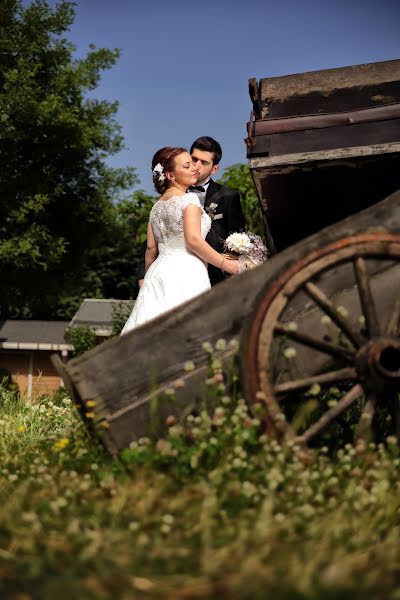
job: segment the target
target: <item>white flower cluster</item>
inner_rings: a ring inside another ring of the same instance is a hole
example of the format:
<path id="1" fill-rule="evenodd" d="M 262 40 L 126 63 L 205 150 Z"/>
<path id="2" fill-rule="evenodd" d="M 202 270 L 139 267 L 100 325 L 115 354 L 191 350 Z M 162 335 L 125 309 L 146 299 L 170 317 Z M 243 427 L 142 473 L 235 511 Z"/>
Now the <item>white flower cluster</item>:
<path id="1" fill-rule="evenodd" d="M 226 246 L 230 251 L 235 252 L 239 254 L 248 254 L 252 247 L 252 245 L 249 236 L 245 233 L 233 233 L 227 237 L 225 242 Z"/>
<path id="2" fill-rule="evenodd" d="M 152 172 L 154 177 L 157 176 L 158 181 L 163 182 L 165 179 L 164 169 L 161 163 L 156 163 L 158 164 L 154 167 Z"/>
<path id="3" fill-rule="evenodd" d="M 234 253 L 238 255 L 239 267 L 239 272 L 241 273 L 249 269 L 252 269 L 264 262 L 268 257 L 268 251 L 260 236 L 250 232 L 239 233 L 235 232 L 228 236 L 224 244 L 224 249 Z"/>

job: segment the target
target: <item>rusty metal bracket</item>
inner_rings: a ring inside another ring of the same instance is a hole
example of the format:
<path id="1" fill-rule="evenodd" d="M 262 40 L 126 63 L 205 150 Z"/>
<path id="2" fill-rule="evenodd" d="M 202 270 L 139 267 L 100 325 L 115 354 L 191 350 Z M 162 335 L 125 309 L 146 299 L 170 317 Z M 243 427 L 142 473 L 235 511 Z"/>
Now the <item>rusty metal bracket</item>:
<path id="1" fill-rule="evenodd" d="M 268 135 L 296 131 L 326 128 L 363 123 L 379 121 L 383 121 L 400 118 L 400 103 L 393 103 L 395 104 L 340 113 L 324 113 L 272 119 L 254 119 L 254 111 L 252 111 L 251 116 L 254 120 L 249 122 L 248 129 L 251 143 L 246 144 L 251 147 L 256 144 L 252 141 L 256 135 Z"/>
<path id="2" fill-rule="evenodd" d="M 249 148 L 251 148 L 255 147 L 256 143 L 255 135 L 255 114 L 253 109 L 250 114 L 249 123 L 248 121 L 247 127 L 248 133 L 248 137 L 244 139 L 244 141 Z"/>

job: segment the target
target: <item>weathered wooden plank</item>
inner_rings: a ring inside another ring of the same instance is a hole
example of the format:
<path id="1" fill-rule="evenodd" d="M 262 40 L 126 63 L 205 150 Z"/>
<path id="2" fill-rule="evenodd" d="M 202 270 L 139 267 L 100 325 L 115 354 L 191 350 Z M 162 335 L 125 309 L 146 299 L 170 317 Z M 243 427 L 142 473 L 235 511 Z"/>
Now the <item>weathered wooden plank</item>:
<path id="1" fill-rule="evenodd" d="M 264 173 L 274 174 L 290 171 L 291 167 L 306 166 L 314 167 L 321 163 L 329 164 L 341 160 L 350 162 L 354 159 L 382 156 L 384 159 L 386 155 L 400 153 L 400 142 L 390 142 L 392 143 L 371 144 L 347 148 L 338 148 L 314 152 L 309 152 L 291 153 L 283 155 L 270 157 L 268 156 L 250 158 L 249 165 L 251 172 L 260 175 Z"/>
<path id="2" fill-rule="evenodd" d="M 293 153 L 319 152 L 333 149 L 366 146 L 400 142 L 400 118 L 386 121 L 363 123 L 318 129 L 291 131 L 267 135 L 258 135 L 254 137 L 255 145 L 248 148 L 248 157 L 260 155 L 278 156 Z"/>
<path id="3" fill-rule="evenodd" d="M 327 113 L 341 111 L 346 111 L 362 109 L 388 105 L 394 102 L 399 102 L 400 98 L 400 81 L 395 81 L 387 83 L 382 83 L 378 85 L 371 85 L 352 87 L 348 89 L 334 89 L 327 92 L 310 91 L 303 96 L 297 96 L 286 98 L 284 101 L 269 99 L 264 104 L 257 114 L 261 115 L 265 118 L 277 118 L 318 113 Z"/>
<path id="4" fill-rule="evenodd" d="M 89 400 L 94 401 L 95 423 L 108 422 L 104 444 L 113 452 L 124 447 L 138 435 L 147 434 L 150 428 L 152 399 L 157 386 L 158 392 L 158 404 L 163 419 L 171 409 L 170 401 L 163 393 L 178 378 L 185 374 L 185 386 L 177 391 L 178 401 L 174 411 L 179 413 L 189 407 L 201 405 L 203 392 L 199 382 L 204 381 L 207 370 L 207 355 L 201 346 L 206 341 L 213 343 L 219 338 L 229 339 L 240 336 L 246 320 L 250 319 L 257 301 L 258 294 L 268 281 L 272 282 L 295 260 L 314 249 L 345 236 L 358 232 L 375 230 L 384 227 L 394 233 L 400 233 L 400 191 L 386 200 L 353 217 L 314 235 L 276 256 L 258 268 L 223 283 L 195 299 L 122 337 L 113 339 L 66 364 L 65 369 L 81 402 L 86 406 Z M 185 361 L 193 361 L 195 370 L 184 373 Z M 224 360 L 230 360 L 228 351 Z"/>
<path id="5" fill-rule="evenodd" d="M 394 60 L 371 63 L 300 73 L 277 77 L 261 78 L 260 83 L 260 98 L 262 103 L 273 100 L 284 101 L 292 97 L 300 97 L 314 92 L 327 95 L 338 88 L 343 90 L 371 86 L 380 86 L 392 82 L 400 81 L 400 60 Z"/>

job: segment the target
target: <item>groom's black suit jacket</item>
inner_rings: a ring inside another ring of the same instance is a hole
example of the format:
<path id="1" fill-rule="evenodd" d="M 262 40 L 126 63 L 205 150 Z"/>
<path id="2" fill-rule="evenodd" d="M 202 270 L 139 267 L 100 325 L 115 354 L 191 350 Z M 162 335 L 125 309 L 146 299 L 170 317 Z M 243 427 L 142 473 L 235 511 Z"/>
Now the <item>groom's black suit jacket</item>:
<path id="1" fill-rule="evenodd" d="M 205 199 L 204 206 L 205 211 L 213 203 L 218 205 L 213 211 L 215 217 L 212 221 L 211 228 L 205 240 L 218 252 L 222 252 L 224 241 L 231 233 L 244 231 L 245 227 L 245 221 L 240 202 L 240 195 L 238 191 L 228 188 L 217 183 L 210 179 Z M 224 273 L 218 268 L 210 264 L 208 268 L 211 286 L 225 279 Z M 219 219 L 218 215 L 223 215 Z"/>
<path id="2" fill-rule="evenodd" d="M 218 252 L 222 252 L 224 240 L 233 232 L 242 232 L 245 228 L 245 221 L 240 202 L 240 194 L 235 190 L 223 186 L 210 179 L 204 203 L 204 209 L 209 208 L 212 202 L 218 205 L 213 211 L 217 218 L 212 220 L 211 228 L 205 240 Z M 208 269 L 211 285 L 213 285 L 225 279 L 225 275 L 219 268 L 209 265 Z M 144 257 L 145 247 L 144 247 L 142 259 L 140 262 L 137 274 L 137 279 L 143 279 L 145 272 L 145 268 Z"/>

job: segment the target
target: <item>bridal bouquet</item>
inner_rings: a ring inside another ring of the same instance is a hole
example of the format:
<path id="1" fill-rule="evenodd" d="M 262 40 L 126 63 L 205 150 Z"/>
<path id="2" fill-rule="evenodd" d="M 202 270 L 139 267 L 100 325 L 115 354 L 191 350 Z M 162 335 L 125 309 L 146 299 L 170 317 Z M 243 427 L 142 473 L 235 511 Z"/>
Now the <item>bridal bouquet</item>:
<path id="1" fill-rule="evenodd" d="M 260 236 L 259 236 L 250 232 L 246 233 L 233 233 L 227 237 L 224 243 L 224 249 L 232 259 L 232 254 L 238 258 L 240 271 L 241 272 L 254 268 L 266 260 L 268 256 L 268 251 L 263 242 Z"/>

